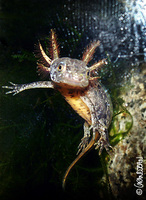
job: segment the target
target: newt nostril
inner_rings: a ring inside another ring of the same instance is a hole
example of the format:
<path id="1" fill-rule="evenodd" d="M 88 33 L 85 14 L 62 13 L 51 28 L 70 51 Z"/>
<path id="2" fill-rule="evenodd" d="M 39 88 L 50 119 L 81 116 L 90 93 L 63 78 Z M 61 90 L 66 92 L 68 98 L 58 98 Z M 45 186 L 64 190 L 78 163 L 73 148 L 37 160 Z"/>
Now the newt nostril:
<path id="1" fill-rule="evenodd" d="M 84 77 L 82 73 L 79 78 L 79 81 L 82 81 Z"/>

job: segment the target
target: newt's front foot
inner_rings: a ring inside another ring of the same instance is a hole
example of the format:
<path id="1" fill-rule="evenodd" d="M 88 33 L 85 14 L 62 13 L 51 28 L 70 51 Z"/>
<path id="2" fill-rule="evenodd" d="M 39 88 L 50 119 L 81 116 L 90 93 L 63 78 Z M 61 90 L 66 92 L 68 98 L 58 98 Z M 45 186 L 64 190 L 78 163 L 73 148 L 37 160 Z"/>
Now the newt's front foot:
<path id="1" fill-rule="evenodd" d="M 7 94 L 13 93 L 13 96 L 20 92 L 24 90 L 24 84 L 15 84 L 11 82 L 8 82 L 12 85 L 10 86 L 2 86 L 2 88 L 10 89 L 11 90 L 5 93 Z"/>

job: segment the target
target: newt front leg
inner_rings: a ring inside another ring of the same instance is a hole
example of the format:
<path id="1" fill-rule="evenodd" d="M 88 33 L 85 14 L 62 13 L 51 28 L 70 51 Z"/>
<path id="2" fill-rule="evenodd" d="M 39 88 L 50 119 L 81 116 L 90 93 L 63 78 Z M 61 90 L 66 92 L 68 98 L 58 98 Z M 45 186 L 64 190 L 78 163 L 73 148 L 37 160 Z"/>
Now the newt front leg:
<path id="1" fill-rule="evenodd" d="M 54 88 L 54 84 L 53 86 L 52 82 L 48 81 L 37 81 L 39 82 L 34 82 L 26 84 L 15 84 L 11 82 L 10 81 L 11 86 L 2 86 L 2 88 L 10 89 L 11 90 L 5 93 L 7 94 L 13 93 L 13 95 L 15 95 L 25 90 L 39 88 Z"/>

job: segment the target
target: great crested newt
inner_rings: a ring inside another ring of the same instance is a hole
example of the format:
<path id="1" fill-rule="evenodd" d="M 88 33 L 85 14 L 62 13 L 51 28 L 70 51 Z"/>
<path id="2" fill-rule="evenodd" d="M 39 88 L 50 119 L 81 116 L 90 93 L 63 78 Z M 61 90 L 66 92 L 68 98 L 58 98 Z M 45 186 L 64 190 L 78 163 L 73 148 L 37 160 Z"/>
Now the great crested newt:
<path id="1" fill-rule="evenodd" d="M 84 127 L 84 135 L 79 145 L 78 150 L 78 156 L 71 164 L 68 168 L 64 176 L 63 181 L 63 187 L 65 187 L 65 183 L 68 175 L 71 169 L 82 156 L 93 147 L 95 146 L 95 150 L 99 148 L 99 153 L 100 155 L 104 147 L 108 152 L 110 145 L 108 139 L 108 128 L 111 122 L 113 112 L 112 108 L 112 104 L 109 96 L 106 89 L 104 87 L 99 81 L 99 77 L 94 76 L 94 71 L 106 63 L 106 59 L 101 60 L 95 63 L 91 67 L 87 66 L 89 62 L 92 58 L 96 48 L 100 45 L 100 41 L 95 41 L 90 44 L 86 49 L 83 54 L 82 60 L 74 59 L 67 57 L 59 57 L 59 50 L 58 46 L 55 32 L 51 29 L 51 58 L 46 54 L 39 41 L 38 48 L 39 53 L 38 68 L 38 74 L 44 78 L 44 81 L 40 81 L 24 84 L 15 84 L 10 82 L 11 86 L 3 86 L 3 88 L 11 89 L 5 94 L 13 93 L 13 95 L 17 94 L 25 90 L 37 88 L 52 88 L 57 90 L 63 95 L 65 99 L 78 114 L 85 120 Z"/>

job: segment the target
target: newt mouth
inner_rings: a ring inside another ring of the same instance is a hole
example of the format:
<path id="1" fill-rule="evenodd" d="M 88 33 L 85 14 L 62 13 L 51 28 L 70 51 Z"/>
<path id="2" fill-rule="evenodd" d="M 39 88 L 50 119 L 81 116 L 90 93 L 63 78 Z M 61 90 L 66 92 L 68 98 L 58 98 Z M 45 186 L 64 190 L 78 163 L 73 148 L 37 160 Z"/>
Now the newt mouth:
<path id="1" fill-rule="evenodd" d="M 60 83 L 57 84 L 61 87 L 72 88 L 84 88 L 88 86 L 88 82 L 87 81 L 85 85 L 85 82 L 77 81 L 75 81 L 70 79 L 66 80 L 68 79 L 65 80 Z"/>
<path id="2" fill-rule="evenodd" d="M 77 77 L 66 78 L 65 76 L 63 83 L 69 86 L 76 87 L 87 87 L 89 83 L 88 84 L 88 80 L 86 81 L 82 78 L 84 77 L 78 78 L 80 77 L 75 78 Z"/>

